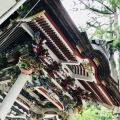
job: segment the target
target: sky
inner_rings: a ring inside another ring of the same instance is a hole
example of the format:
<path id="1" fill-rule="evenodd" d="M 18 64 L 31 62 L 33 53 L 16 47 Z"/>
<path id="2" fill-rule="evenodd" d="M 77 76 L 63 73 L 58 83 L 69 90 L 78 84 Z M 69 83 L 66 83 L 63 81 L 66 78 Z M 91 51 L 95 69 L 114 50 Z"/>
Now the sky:
<path id="1" fill-rule="evenodd" d="M 79 5 L 79 0 L 61 0 L 63 5 L 72 19 L 73 21 L 80 31 L 85 31 L 84 28 L 86 28 L 86 22 L 90 21 L 90 18 L 95 16 L 93 15 L 95 14 L 91 14 L 91 12 L 87 10 L 83 10 L 85 9 L 85 6 L 80 4 Z M 95 31 L 95 29 L 94 28 L 90 28 L 90 29 L 86 31 L 88 35 L 89 38 L 92 32 L 93 34 Z M 77 11 L 75 10 L 78 9 Z M 75 4 L 75 8 L 74 6 Z M 97 7 L 97 4 L 96 5 Z"/>
<path id="2" fill-rule="evenodd" d="M 86 31 L 88 35 L 88 37 L 90 37 L 92 32 L 92 35 L 95 31 L 95 28 L 90 27 L 92 28 L 89 28 L 87 31 L 83 28 L 86 28 L 86 23 L 91 21 L 91 18 L 96 16 L 92 12 L 88 10 L 82 10 L 86 8 L 85 7 L 83 4 L 78 4 L 80 3 L 79 0 L 61 0 L 62 3 L 65 8 L 75 24 L 78 28 L 80 31 Z M 103 24 L 105 23 L 109 23 L 109 21 L 108 17 L 104 18 L 106 17 L 101 17 L 97 16 L 97 21 Z M 102 5 L 96 2 L 90 4 L 94 5 L 96 8 L 102 7 L 100 6 Z M 109 26 L 107 25 L 102 26 L 103 28 L 105 29 Z M 94 39 L 99 39 L 98 36 L 94 36 Z M 120 20 L 120 15 L 119 17 L 119 22 Z M 75 10 L 78 9 L 77 11 Z M 85 0 L 84 1 L 85 3 Z M 106 4 L 107 6 L 107 3 Z M 75 6 L 77 7 L 74 7 Z"/>
<path id="3" fill-rule="evenodd" d="M 84 10 L 82 15 L 80 15 L 80 12 L 76 11 L 72 11 L 74 10 L 73 7 L 74 7 L 74 3 L 73 0 L 62 0 L 62 3 L 71 17 L 76 26 L 83 25 L 85 25 L 87 20 L 88 20 L 87 12 L 85 11 Z M 78 5 L 76 7 L 78 6 L 78 8 L 84 9 L 84 6 Z M 75 2 L 79 3 L 78 0 L 74 0 Z M 73 10 L 72 10 L 72 9 L 73 9 Z"/>

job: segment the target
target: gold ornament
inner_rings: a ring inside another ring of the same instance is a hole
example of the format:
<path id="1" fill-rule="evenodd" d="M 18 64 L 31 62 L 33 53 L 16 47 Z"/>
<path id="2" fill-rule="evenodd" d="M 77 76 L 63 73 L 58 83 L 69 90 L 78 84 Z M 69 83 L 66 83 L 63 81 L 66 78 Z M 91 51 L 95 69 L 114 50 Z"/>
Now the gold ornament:
<path id="1" fill-rule="evenodd" d="M 83 61 L 82 64 L 86 72 L 90 73 L 94 73 L 93 72 L 91 64 L 85 61 Z"/>

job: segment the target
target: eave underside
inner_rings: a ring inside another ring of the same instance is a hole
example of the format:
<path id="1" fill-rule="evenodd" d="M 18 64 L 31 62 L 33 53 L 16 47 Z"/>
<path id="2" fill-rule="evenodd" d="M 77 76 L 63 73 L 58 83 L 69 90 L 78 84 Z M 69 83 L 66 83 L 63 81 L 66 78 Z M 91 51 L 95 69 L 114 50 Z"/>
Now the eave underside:
<path id="1" fill-rule="evenodd" d="M 58 59 L 58 60 L 67 61 L 65 62 L 71 61 L 78 62 L 75 56 L 80 57 L 78 58 L 82 60 L 87 59 L 90 63 L 95 71 L 95 73 L 94 74 L 90 74 L 91 76 L 94 75 L 95 77 L 95 83 L 82 80 L 78 80 L 85 90 L 91 92 L 91 97 L 96 100 L 100 102 L 108 105 L 111 106 L 115 105 L 116 106 L 120 106 L 120 98 L 118 90 L 116 88 L 115 83 L 111 77 L 110 75 L 110 71 L 107 59 L 105 57 L 100 51 L 95 51 L 91 46 L 85 33 L 79 33 L 77 29 L 76 29 L 68 16 L 69 15 L 64 15 L 60 13 L 67 13 L 63 10 L 56 9 L 56 11 L 54 11 L 56 6 L 59 8 L 57 4 L 54 0 L 53 4 L 47 1 L 43 2 L 44 7 L 47 12 L 45 15 L 56 30 L 64 39 L 67 45 L 69 46 L 70 50 L 66 47 L 59 37 L 57 36 L 55 32 L 51 27 L 52 26 L 46 22 L 42 17 L 34 19 L 34 21 L 27 22 L 27 25 L 35 32 L 39 31 L 42 33 L 42 37 L 47 40 L 46 44 L 51 51 L 55 54 Z M 13 32 L 11 34 L 7 40 L 6 37 L 7 37 L 14 27 L 14 26 L 8 30 L 1 35 L 0 42 L 2 45 L 1 52 L 8 49 L 14 42 L 19 43 L 20 43 L 19 38 L 23 37 L 28 35 L 29 34 L 22 29 L 22 28 L 17 27 L 17 29 Z M 78 44 L 81 48 L 83 52 L 79 52 L 76 47 Z M 97 59 L 99 64 L 97 66 L 94 60 L 95 57 Z M 105 81 L 106 85 L 102 84 L 103 79 Z M 62 15 L 60 16 L 58 18 L 58 15 Z M 6 39 L 5 42 L 2 41 Z M 85 74 L 87 77 L 87 72 Z"/>

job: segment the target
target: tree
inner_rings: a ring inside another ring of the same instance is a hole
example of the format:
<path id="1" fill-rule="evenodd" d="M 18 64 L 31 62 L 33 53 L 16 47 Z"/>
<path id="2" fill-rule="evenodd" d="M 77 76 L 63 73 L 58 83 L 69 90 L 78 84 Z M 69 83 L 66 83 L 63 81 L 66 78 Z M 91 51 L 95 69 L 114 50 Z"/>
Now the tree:
<path id="1" fill-rule="evenodd" d="M 79 24 L 78 27 L 80 30 L 81 31 L 86 31 L 88 33 L 90 40 L 95 39 L 105 39 L 109 40 L 113 39 L 114 40 L 113 47 L 117 48 L 120 44 L 120 31 L 119 27 L 118 18 L 120 10 L 120 0 L 73 0 L 73 4 L 72 2 L 71 6 L 68 11 L 73 11 L 73 15 L 76 11 L 80 16 L 81 14 L 80 21 L 87 21 L 86 22 L 86 23 L 84 22 L 84 25 Z M 87 18 L 83 18 L 84 14 L 86 14 L 85 17 Z M 63 2 L 67 0 L 62 0 Z M 75 20 L 73 17 L 74 21 L 75 21 L 76 17 Z"/>
<path id="2" fill-rule="evenodd" d="M 99 105 L 100 106 L 91 105 L 93 104 L 84 103 L 84 109 L 82 114 L 80 114 L 74 115 L 74 116 L 73 120 L 112 120 L 112 111 L 111 111 L 108 109 L 104 107 Z"/>

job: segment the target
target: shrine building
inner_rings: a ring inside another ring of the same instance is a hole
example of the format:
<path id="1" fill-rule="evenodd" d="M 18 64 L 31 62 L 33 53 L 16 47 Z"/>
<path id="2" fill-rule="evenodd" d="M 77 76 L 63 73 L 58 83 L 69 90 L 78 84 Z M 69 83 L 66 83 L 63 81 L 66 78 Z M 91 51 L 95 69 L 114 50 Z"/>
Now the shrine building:
<path id="1" fill-rule="evenodd" d="M 112 70 L 110 66 L 109 57 L 109 52 L 102 46 L 107 46 L 107 43 L 102 44 L 100 40 L 94 40 L 90 42 L 85 32 L 80 32 L 68 14 L 60 1 L 61 0 L 34 0 L 31 7 L 27 13 L 21 13 L 16 8 L 13 13 L 17 11 L 18 16 L 8 24 L 6 21 L 8 17 L 1 22 L 1 26 L 0 39 L 0 119 L 3 120 L 21 119 L 26 120 L 26 119 L 41 120 L 72 120 L 73 115 L 77 113 L 82 113 L 83 109 L 83 101 L 87 102 L 90 104 L 101 105 L 106 107 L 114 111 L 114 116 L 115 120 L 120 120 L 120 93 L 118 87 L 118 83 L 114 79 L 111 74 Z M 29 4 L 30 1 L 21 0 L 21 3 L 17 5 L 20 7 L 23 3 L 23 6 Z M 11 13 L 1 13 L 2 18 L 6 14 L 11 15 Z M 11 7 L 18 3 L 12 3 Z M 12 14 L 11 8 L 10 10 Z"/>

